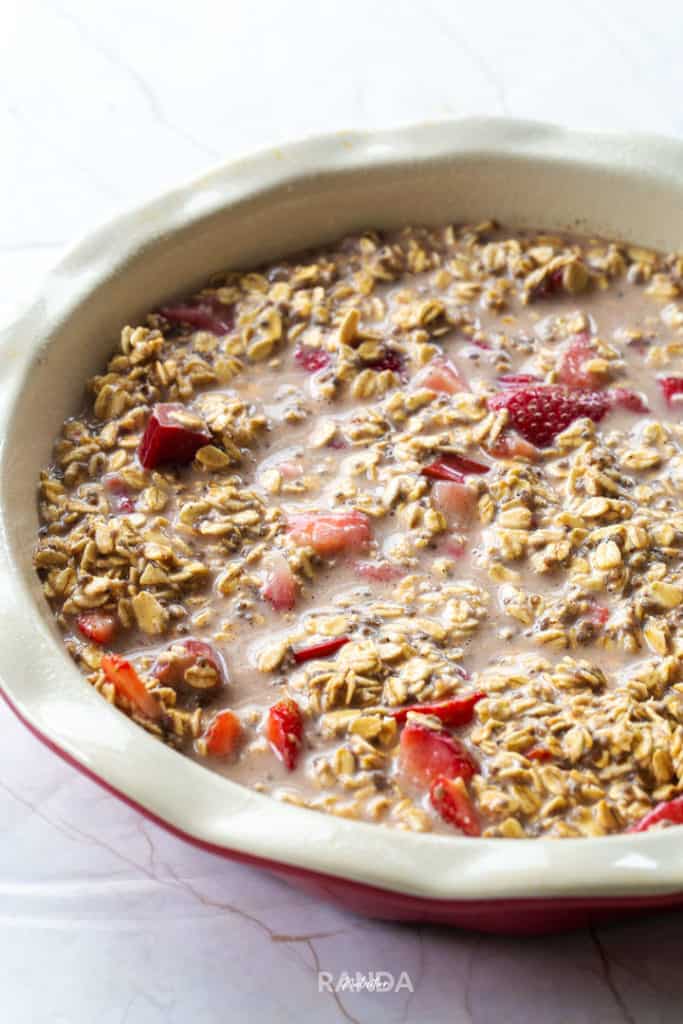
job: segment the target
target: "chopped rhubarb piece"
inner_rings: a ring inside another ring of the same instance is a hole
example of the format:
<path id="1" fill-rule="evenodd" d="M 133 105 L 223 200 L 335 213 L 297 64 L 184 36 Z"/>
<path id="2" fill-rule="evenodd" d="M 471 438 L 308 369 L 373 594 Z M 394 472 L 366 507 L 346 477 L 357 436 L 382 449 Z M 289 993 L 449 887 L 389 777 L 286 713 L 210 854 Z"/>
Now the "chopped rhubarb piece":
<path id="1" fill-rule="evenodd" d="M 506 390 L 489 398 L 488 403 L 491 410 L 507 409 L 510 423 L 528 442 L 540 447 L 546 447 L 552 444 L 556 436 L 567 428 L 575 419 L 586 417 L 597 423 L 604 417 L 611 407 L 610 397 L 605 393 L 598 391 L 575 391 L 559 385 L 537 385 Z"/>
<path id="2" fill-rule="evenodd" d="M 369 517 L 358 510 L 346 510 L 337 512 L 321 513 L 314 512 L 297 514 L 289 518 L 288 529 L 297 544 L 311 546 L 319 555 L 328 556 L 364 548 L 371 539 L 371 527 Z"/>
<path id="3" fill-rule="evenodd" d="M 440 719 L 443 724 L 453 727 L 469 724 L 472 720 L 476 704 L 487 696 L 484 692 L 479 691 L 466 696 L 453 698 L 441 702 L 409 705 L 390 711 L 393 718 L 400 724 L 406 721 L 409 712 L 432 715 Z"/>
<path id="4" fill-rule="evenodd" d="M 460 742 L 446 732 L 438 732 L 426 727 L 409 721 L 402 731 L 400 742 L 400 764 L 402 769 L 415 783 L 429 785 L 438 775 L 444 775 L 450 778 L 459 777 L 467 779 L 478 771 L 478 767 L 472 756 Z"/>
<path id="5" fill-rule="evenodd" d="M 161 719 L 162 709 L 157 698 L 148 691 L 144 683 L 130 662 L 120 656 L 112 654 L 106 654 L 101 661 L 101 667 L 107 678 L 113 685 L 117 695 L 122 696 L 138 711 L 146 717 L 153 720 Z"/>
<path id="6" fill-rule="evenodd" d="M 662 376 L 658 378 L 657 382 L 668 405 L 680 408 L 683 403 L 683 377 Z"/>
<path id="7" fill-rule="evenodd" d="M 558 363 L 557 374 L 558 381 L 572 389 L 592 389 L 599 388 L 602 381 L 602 376 L 585 368 L 585 364 L 596 357 L 595 351 L 586 332 L 582 332 L 573 338 L 563 353 Z"/>
<path id="8" fill-rule="evenodd" d="M 626 388 L 612 388 L 609 393 L 611 399 L 615 406 L 637 414 L 644 414 L 650 411 L 646 401 L 640 393 Z"/>
<path id="9" fill-rule="evenodd" d="M 263 588 L 262 594 L 271 604 L 276 611 L 289 611 L 294 607 L 298 593 L 298 583 L 287 560 L 278 552 L 273 552 L 270 557 L 270 569 Z"/>
<path id="10" fill-rule="evenodd" d="M 129 514 L 135 511 L 135 502 L 125 481 L 116 473 L 106 474 L 103 478 L 103 483 L 104 487 L 108 493 L 108 497 L 110 508 L 114 513 Z"/>
<path id="11" fill-rule="evenodd" d="M 528 759 L 540 762 L 546 762 L 552 759 L 552 753 L 548 748 L 537 746 L 527 751 L 525 755 Z"/>
<path id="12" fill-rule="evenodd" d="M 91 611 L 80 614 L 77 618 L 77 626 L 82 635 L 98 644 L 109 644 L 113 638 L 116 630 L 118 620 L 114 614 L 107 613 L 100 611 Z"/>
<path id="13" fill-rule="evenodd" d="M 152 469 L 161 464 L 171 463 L 181 465 L 191 462 L 199 448 L 211 442 L 211 435 L 201 419 L 187 411 L 181 403 L 159 403 L 154 406 L 138 450 L 138 457 L 142 466 L 147 469 Z"/>
<path id="14" fill-rule="evenodd" d="M 450 394 L 468 390 L 466 384 L 451 361 L 442 356 L 437 356 L 416 375 L 415 383 L 420 386 L 436 392 Z"/>
<path id="15" fill-rule="evenodd" d="M 457 482 L 462 482 L 465 475 L 482 474 L 489 472 L 490 466 L 472 460 L 458 454 L 448 454 L 441 457 L 421 470 L 422 475 L 436 479 L 445 480 L 453 480 Z"/>
<path id="16" fill-rule="evenodd" d="M 497 382 L 502 388 L 513 388 L 520 387 L 532 384 L 541 383 L 542 378 L 534 374 L 528 373 L 512 373 L 508 374 L 504 374 L 498 377 Z"/>
<path id="17" fill-rule="evenodd" d="M 223 710 L 216 714 L 202 738 L 208 755 L 223 758 L 232 756 L 237 752 L 243 736 L 243 729 L 239 719 L 231 710 Z"/>
<path id="18" fill-rule="evenodd" d="M 185 325 L 210 332 L 219 336 L 227 333 L 233 328 L 234 322 L 232 307 L 225 305 L 216 298 L 207 298 L 195 302 L 170 304 L 163 307 L 159 310 L 160 314 L 171 323 Z"/>
<path id="19" fill-rule="evenodd" d="M 218 651 L 209 643 L 192 638 L 187 638 L 175 642 L 158 657 L 152 671 L 160 683 L 202 697 L 213 697 L 225 683 L 227 675 L 224 662 Z"/>
<path id="20" fill-rule="evenodd" d="M 660 803 L 654 809 L 649 812 L 638 822 L 627 830 L 631 833 L 644 832 L 657 825 L 664 823 L 675 825 L 683 824 L 683 796 L 679 796 L 671 800 Z"/>
<path id="21" fill-rule="evenodd" d="M 294 358 L 298 365 L 308 372 L 313 373 L 317 372 L 325 368 L 329 365 L 331 358 L 330 353 L 324 349 L 305 345 L 298 345 L 294 352 Z"/>
<path id="22" fill-rule="evenodd" d="M 324 658 L 335 653 L 342 647 L 350 641 L 349 637 L 345 636 L 325 641 L 306 647 L 297 649 L 293 651 L 294 660 L 299 664 L 312 659 Z"/>
<path id="23" fill-rule="evenodd" d="M 470 800 L 464 780 L 460 777 L 454 779 L 441 775 L 434 779 L 430 788 L 430 801 L 435 810 L 444 821 L 458 828 L 466 835 L 472 837 L 477 837 L 481 835 L 480 823 Z"/>
<path id="24" fill-rule="evenodd" d="M 537 461 L 539 454 L 539 450 L 515 432 L 506 432 L 498 437 L 492 447 L 488 449 L 490 454 L 497 459 L 506 459 L 523 458 L 529 461 Z"/>
<path id="25" fill-rule="evenodd" d="M 405 575 L 405 571 L 398 566 L 388 562 L 372 561 L 358 561 L 353 565 L 354 573 L 364 579 L 380 582 L 387 582 L 394 581 L 401 578 Z"/>
<path id="26" fill-rule="evenodd" d="M 268 713 L 265 732 L 268 740 L 289 771 L 293 770 L 296 766 L 303 742 L 303 720 L 300 709 L 296 702 L 289 698 L 284 698 L 271 707 Z"/>
<path id="27" fill-rule="evenodd" d="M 476 492 L 463 482 L 438 480 L 432 487 L 431 496 L 433 505 L 446 516 L 451 523 L 465 525 L 471 516 L 477 501 Z"/>

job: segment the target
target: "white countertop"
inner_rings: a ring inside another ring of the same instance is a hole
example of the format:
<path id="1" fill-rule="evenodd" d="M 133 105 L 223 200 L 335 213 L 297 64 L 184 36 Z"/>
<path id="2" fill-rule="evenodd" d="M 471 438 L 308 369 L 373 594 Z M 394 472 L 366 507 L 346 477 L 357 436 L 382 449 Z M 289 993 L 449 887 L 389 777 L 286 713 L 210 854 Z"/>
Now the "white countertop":
<path id="1" fill-rule="evenodd" d="M 136 202 L 229 156 L 307 134 L 477 113 L 553 120 L 584 128 L 683 134 L 683 72 L 678 5 L 614 0 L 549 5 L 535 0 L 522 4 L 345 0 L 176 3 L 122 0 L 115 3 L 27 0 L 3 6 L 0 45 L 0 226 L 0 324 L 27 298 L 64 245 L 121 206 Z M 310 899 L 263 874 L 195 850 L 151 824 L 59 760 L 28 733 L 2 704 L 0 711 L 0 991 L 6 1024 L 225 1024 L 233 1020 L 325 1024 L 329 1021 L 500 1024 L 671 1024 L 681 1020 L 683 918 L 660 914 L 618 927 L 524 941 L 369 922 Z M 407 974 L 414 992 L 318 992 L 318 971 Z"/>

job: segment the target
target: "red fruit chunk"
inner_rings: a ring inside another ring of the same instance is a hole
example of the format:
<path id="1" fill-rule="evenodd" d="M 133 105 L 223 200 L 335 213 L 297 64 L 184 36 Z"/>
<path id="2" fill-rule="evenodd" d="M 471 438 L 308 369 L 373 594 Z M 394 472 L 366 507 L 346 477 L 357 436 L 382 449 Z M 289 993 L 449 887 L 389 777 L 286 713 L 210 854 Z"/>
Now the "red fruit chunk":
<path id="1" fill-rule="evenodd" d="M 158 720 L 162 714 L 162 708 L 156 697 L 150 693 L 132 665 L 125 659 L 115 654 L 106 654 L 101 661 L 101 667 L 107 678 L 113 685 L 118 695 L 124 697 L 132 704 L 134 708 L 148 718 Z"/>
<path id="2" fill-rule="evenodd" d="M 463 778 L 452 779 L 445 776 L 439 776 L 433 782 L 430 788 L 430 801 L 435 810 L 444 821 L 458 828 L 466 835 L 472 837 L 477 837 L 481 835 L 480 823 L 471 802 Z"/>
<path id="3" fill-rule="evenodd" d="M 109 495 L 108 499 L 111 510 L 117 513 L 127 514 L 132 513 L 135 509 L 135 502 L 124 480 L 117 474 L 106 474 L 103 478 L 103 484 Z"/>
<path id="4" fill-rule="evenodd" d="M 415 379 L 415 383 L 436 392 L 450 394 L 467 390 L 466 384 L 451 361 L 444 357 L 438 355 L 418 373 Z"/>
<path id="5" fill-rule="evenodd" d="M 450 778 L 456 777 L 469 778 L 478 771 L 478 766 L 466 748 L 457 740 L 445 732 L 438 732 L 410 721 L 402 730 L 400 742 L 400 764 L 402 769 L 416 784 L 429 785 L 438 775 L 444 775 Z"/>
<path id="6" fill-rule="evenodd" d="M 512 373 L 501 375 L 497 380 L 498 384 L 504 388 L 511 388 L 524 386 L 530 384 L 541 383 L 541 377 L 528 373 Z"/>
<path id="7" fill-rule="evenodd" d="M 213 695 L 226 681 L 226 671 L 222 657 L 211 645 L 203 641 L 191 638 L 187 638 L 173 643 L 170 648 L 159 656 L 152 670 L 153 675 L 164 685 L 184 688 L 195 694 Z M 194 668 L 211 670 L 192 672 L 189 677 L 185 674 Z"/>
<path id="8" fill-rule="evenodd" d="M 433 505 L 440 511 L 453 523 L 465 526 L 471 515 L 477 500 L 477 494 L 463 482 L 451 480 L 447 481 L 441 480 L 432 485 L 431 496 Z"/>
<path id="9" fill-rule="evenodd" d="M 291 698 L 284 698 L 270 708 L 266 723 L 266 737 L 289 771 L 296 767 L 303 740 L 303 719 L 298 705 Z"/>
<path id="10" fill-rule="evenodd" d="M 263 597 L 267 599 L 277 611 L 290 611 L 295 605 L 298 593 L 298 583 L 286 559 L 280 553 L 273 553 L 270 557 L 270 570 L 265 582 L 262 592 Z"/>
<path id="11" fill-rule="evenodd" d="M 552 444 L 556 436 L 577 419 L 587 417 L 598 423 L 610 409 L 611 403 L 608 395 L 598 391 L 574 391 L 560 385 L 539 385 L 504 391 L 488 399 L 489 408 L 496 410 L 504 408 L 508 411 L 510 424 L 529 442 L 540 447 L 546 447 Z"/>
<path id="12" fill-rule="evenodd" d="M 222 303 L 216 298 L 210 298 L 188 303 L 180 303 L 164 306 L 159 311 L 161 315 L 171 323 L 188 325 L 199 330 L 205 330 L 217 335 L 222 335 L 229 332 L 234 325 L 233 308 Z"/>
<path id="13" fill-rule="evenodd" d="M 585 364 L 596 357 L 596 353 L 591 345 L 588 333 L 582 332 L 574 337 L 560 358 L 557 373 L 558 381 L 573 389 L 593 389 L 599 387 L 602 379 L 600 375 L 585 369 Z"/>
<path id="14" fill-rule="evenodd" d="M 466 551 L 466 546 L 463 542 L 450 539 L 445 542 L 444 547 L 448 555 L 453 558 L 462 558 Z"/>
<path id="15" fill-rule="evenodd" d="M 629 828 L 628 832 L 632 833 L 643 832 L 663 822 L 675 825 L 683 824 L 683 796 L 679 796 L 669 801 L 663 802 L 657 805 L 654 809 L 649 812 L 637 823 Z"/>
<path id="16" fill-rule="evenodd" d="M 405 574 L 404 570 L 399 567 L 386 562 L 360 561 L 354 564 L 354 573 L 364 579 L 380 582 L 389 582 L 402 578 Z"/>
<path id="17" fill-rule="evenodd" d="M 489 472 L 490 466 L 480 463 L 457 454 L 443 456 L 427 466 L 422 468 L 421 475 L 442 480 L 451 480 L 462 483 L 464 475 L 483 474 Z"/>
<path id="18" fill-rule="evenodd" d="M 605 625 L 610 616 L 610 612 L 607 607 L 594 603 L 590 609 L 586 617 L 597 626 L 601 627 Z"/>
<path id="19" fill-rule="evenodd" d="M 152 469 L 161 464 L 170 463 L 182 465 L 191 461 L 199 448 L 211 442 L 211 435 L 204 425 L 192 426 L 184 425 L 180 417 L 187 415 L 187 411 L 181 403 L 159 403 L 154 406 L 138 450 L 138 457 L 142 466 L 147 469 Z"/>
<path id="20" fill-rule="evenodd" d="M 538 449 L 515 432 L 505 432 L 499 436 L 494 444 L 489 450 L 490 454 L 498 459 L 506 459 L 523 458 L 529 461 L 536 461 L 538 457 L 539 453 Z"/>
<path id="21" fill-rule="evenodd" d="M 302 345 L 298 345 L 294 352 L 294 359 L 305 371 L 312 373 L 317 372 L 323 369 L 329 365 L 331 358 L 330 353 L 323 349 Z"/>
<path id="22" fill-rule="evenodd" d="M 403 374 L 404 366 L 404 360 L 400 353 L 390 349 L 386 349 L 383 354 L 376 359 L 365 363 L 365 366 L 379 372 L 389 370 L 399 375 Z"/>
<path id="23" fill-rule="evenodd" d="M 337 652 L 342 647 L 350 641 L 350 637 L 339 637 L 303 648 L 293 651 L 294 660 L 298 663 L 302 663 L 308 660 L 326 657 Z"/>
<path id="24" fill-rule="evenodd" d="M 406 721 L 409 712 L 433 715 L 439 718 L 442 723 L 452 727 L 465 725 L 471 723 L 474 713 L 474 708 L 478 702 L 486 697 L 485 693 L 479 691 L 466 696 L 453 698 L 442 702 L 410 705 L 391 711 L 392 717 L 400 724 Z"/>
<path id="25" fill-rule="evenodd" d="M 553 756 L 550 750 L 544 747 L 539 746 L 530 749 L 526 752 L 525 756 L 529 759 L 541 762 L 546 762 L 552 759 Z"/>
<path id="26" fill-rule="evenodd" d="M 657 382 L 667 403 L 671 406 L 676 407 L 680 407 L 683 402 L 683 377 L 659 377 Z"/>
<path id="27" fill-rule="evenodd" d="M 344 551 L 351 551 L 364 548 L 371 538 L 371 530 L 370 521 L 364 513 L 356 510 L 324 513 L 303 513 L 290 517 L 288 524 L 289 531 L 296 543 L 311 546 L 319 554 L 325 556 L 334 555 Z"/>
<path id="28" fill-rule="evenodd" d="M 612 388 L 609 393 L 611 399 L 614 405 L 634 413 L 647 413 L 650 411 L 648 406 L 642 395 L 629 389 L 621 388 Z"/>
<path id="29" fill-rule="evenodd" d="M 99 644 L 110 643 L 115 633 L 118 619 L 114 614 L 110 614 L 100 611 L 93 611 L 80 614 L 77 618 L 77 626 L 80 632 L 87 638 Z"/>
<path id="30" fill-rule="evenodd" d="M 221 757 L 227 757 L 235 754 L 242 740 L 243 730 L 239 718 L 230 710 L 219 711 L 210 724 L 203 737 L 206 753 L 212 756 Z"/>

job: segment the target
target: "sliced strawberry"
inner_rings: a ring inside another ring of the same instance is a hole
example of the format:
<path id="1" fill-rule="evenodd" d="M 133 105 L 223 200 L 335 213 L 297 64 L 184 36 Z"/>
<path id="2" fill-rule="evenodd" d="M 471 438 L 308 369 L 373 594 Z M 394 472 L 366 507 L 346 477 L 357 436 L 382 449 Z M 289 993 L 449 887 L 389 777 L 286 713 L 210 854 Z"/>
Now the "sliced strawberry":
<path id="1" fill-rule="evenodd" d="M 289 518 L 288 529 L 296 543 L 310 546 L 319 554 L 325 556 L 333 555 L 346 551 L 354 551 L 364 548 L 371 539 L 371 527 L 369 517 L 356 509 L 336 512 L 322 513 L 314 512 L 297 514 Z"/>
<path id="2" fill-rule="evenodd" d="M 223 658 L 215 648 L 206 642 L 191 638 L 187 638 L 173 643 L 170 648 L 159 656 L 151 672 L 162 684 L 186 691 L 195 696 L 212 697 L 225 684 L 227 675 Z"/>
<path id="3" fill-rule="evenodd" d="M 532 748 L 526 752 L 525 756 L 529 759 L 541 762 L 546 762 L 553 759 L 553 753 L 547 748 L 538 746 Z"/>
<path id="4" fill-rule="evenodd" d="M 514 388 L 542 382 L 542 378 L 534 374 L 526 373 L 512 373 L 499 376 L 497 380 L 498 384 L 503 388 Z"/>
<path id="5" fill-rule="evenodd" d="M 437 356 L 416 375 L 414 382 L 418 385 L 440 393 L 452 394 L 468 390 L 467 385 L 452 362 L 443 356 Z"/>
<path id="6" fill-rule="evenodd" d="M 295 662 L 300 663 L 313 659 L 324 658 L 335 653 L 342 647 L 350 641 L 350 637 L 345 636 L 325 641 L 306 647 L 292 651 Z"/>
<path id="7" fill-rule="evenodd" d="M 441 457 L 430 464 L 422 468 L 421 475 L 436 479 L 462 482 L 465 475 L 482 474 L 489 472 L 490 466 L 472 460 L 458 454 L 448 454 Z"/>
<path id="8" fill-rule="evenodd" d="M 632 833 L 643 832 L 661 823 L 665 822 L 674 825 L 678 825 L 683 824 L 683 796 L 679 796 L 669 801 L 663 802 L 657 805 L 654 809 L 649 812 L 637 823 L 629 828 L 628 832 Z"/>
<path id="9" fill-rule="evenodd" d="M 239 719 L 231 710 L 224 710 L 218 712 L 208 727 L 203 737 L 207 755 L 224 758 L 236 754 L 243 737 L 243 729 Z"/>
<path id="10" fill-rule="evenodd" d="M 439 480 L 431 487 L 431 496 L 433 505 L 446 516 L 451 523 L 464 525 L 469 521 L 477 501 L 477 493 L 463 482 Z"/>
<path id="11" fill-rule="evenodd" d="M 189 413 L 181 403 L 159 403 L 154 406 L 138 450 L 138 457 L 142 466 L 147 469 L 152 469 L 161 464 L 169 463 L 182 465 L 192 461 L 198 449 L 211 442 L 211 434 L 200 419 L 191 414 L 192 421 L 197 420 L 198 425 L 183 423 L 183 419 Z"/>
<path id="12" fill-rule="evenodd" d="M 354 573 L 364 579 L 379 582 L 387 582 L 394 581 L 401 578 L 405 575 L 405 571 L 401 568 L 388 562 L 374 561 L 358 561 L 353 564 Z"/>
<path id="13" fill-rule="evenodd" d="M 637 414 L 644 414 L 650 412 L 649 408 L 642 394 L 632 390 L 624 388 L 611 388 L 609 394 L 614 406 L 618 407 Z"/>
<path id="14" fill-rule="evenodd" d="M 593 391 L 575 391 L 559 385 L 537 385 L 504 391 L 488 399 L 489 408 L 495 410 L 507 408 L 510 423 L 526 440 L 540 447 L 546 447 L 552 444 L 556 436 L 577 419 L 587 417 L 598 423 L 612 407 L 609 397 L 605 392 Z"/>
<path id="15" fill-rule="evenodd" d="M 117 628 L 118 620 L 116 615 L 99 611 L 91 611 L 80 614 L 77 618 L 77 626 L 82 635 L 98 644 L 109 644 L 113 638 Z"/>
<path id="16" fill-rule="evenodd" d="M 478 766 L 466 748 L 457 740 L 445 732 L 438 732 L 410 721 L 402 730 L 400 742 L 400 764 L 403 771 L 417 784 L 429 785 L 438 776 L 469 778 L 478 771 Z"/>
<path id="17" fill-rule="evenodd" d="M 162 709 L 157 698 L 148 691 L 144 683 L 130 662 L 114 653 L 102 656 L 101 667 L 107 678 L 113 685 L 118 695 L 124 697 L 141 713 L 146 717 L 153 720 L 161 719 Z"/>
<path id="18" fill-rule="evenodd" d="M 267 599 L 277 611 L 289 611 L 294 607 L 298 594 L 298 583 L 286 559 L 278 552 L 273 552 L 270 557 L 270 570 L 266 579 L 262 592 L 263 597 Z"/>
<path id="19" fill-rule="evenodd" d="M 108 493 L 108 499 L 110 508 L 114 513 L 129 514 L 135 511 L 135 501 L 126 482 L 117 474 L 111 473 L 105 475 L 102 480 L 105 489 Z"/>
<path id="20" fill-rule="evenodd" d="M 596 357 L 596 353 L 590 342 L 589 335 L 583 331 L 572 339 L 560 358 L 557 370 L 558 381 L 572 389 L 592 389 L 599 388 L 602 380 L 601 375 L 585 369 L 585 364 Z"/>
<path id="21" fill-rule="evenodd" d="M 521 458 L 531 461 L 537 461 L 539 454 L 539 450 L 515 432 L 506 431 L 498 437 L 492 447 L 488 449 L 491 455 L 498 459 L 510 459 Z"/>
<path id="22" fill-rule="evenodd" d="M 271 707 L 268 713 L 265 730 L 267 738 L 278 755 L 289 770 L 293 770 L 296 766 L 303 742 L 303 720 L 300 709 L 296 702 L 289 698 L 284 698 Z"/>
<path id="23" fill-rule="evenodd" d="M 484 692 L 479 691 L 466 696 L 453 698 L 441 702 L 410 705 L 391 711 L 391 716 L 400 724 L 406 721 L 409 712 L 432 715 L 437 717 L 444 724 L 452 727 L 465 725 L 471 723 L 474 713 L 474 708 L 478 702 L 487 696 Z"/>
<path id="24" fill-rule="evenodd" d="M 330 353 L 325 349 L 304 345 L 298 345 L 294 352 L 294 359 L 303 369 L 310 373 L 315 373 L 325 368 L 329 365 L 331 358 Z"/>
<path id="25" fill-rule="evenodd" d="M 216 298 L 207 298 L 187 303 L 177 303 L 164 306 L 159 311 L 162 316 L 171 323 L 185 325 L 210 332 L 219 336 L 228 333 L 234 325 L 234 319 L 232 307 L 225 305 Z"/>
<path id="26" fill-rule="evenodd" d="M 663 376 L 657 379 L 657 382 L 667 403 L 671 406 L 680 408 L 683 403 L 683 377 Z"/>
<path id="27" fill-rule="evenodd" d="M 454 779 L 441 775 L 434 779 L 430 788 L 430 801 L 435 810 L 444 821 L 458 828 L 466 835 L 472 837 L 477 837 L 481 835 L 480 823 L 470 800 L 464 780 L 460 777 Z"/>

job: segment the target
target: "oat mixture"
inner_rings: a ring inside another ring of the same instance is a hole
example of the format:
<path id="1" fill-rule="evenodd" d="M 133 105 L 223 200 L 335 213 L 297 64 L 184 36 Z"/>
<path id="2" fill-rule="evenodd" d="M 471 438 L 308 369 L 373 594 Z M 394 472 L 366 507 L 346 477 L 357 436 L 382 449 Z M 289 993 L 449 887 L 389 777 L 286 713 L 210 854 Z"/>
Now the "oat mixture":
<path id="1" fill-rule="evenodd" d="M 40 483 L 41 529 L 34 562 L 72 656 L 99 693 L 156 736 L 230 778 L 292 804 L 412 830 L 501 837 L 592 836 L 683 822 L 683 426 L 683 254 L 662 255 L 620 243 L 506 231 L 490 224 L 365 234 L 255 272 L 222 274 L 195 296 L 153 311 L 142 326 L 126 326 L 106 370 L 90 382 L 88 408 L 65 425 Z"/>

